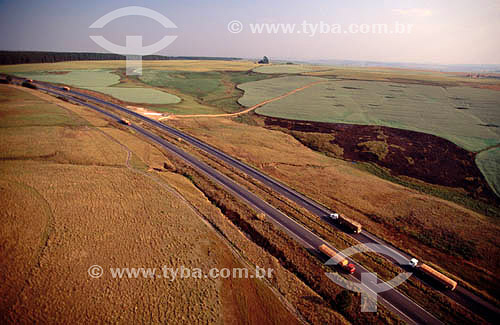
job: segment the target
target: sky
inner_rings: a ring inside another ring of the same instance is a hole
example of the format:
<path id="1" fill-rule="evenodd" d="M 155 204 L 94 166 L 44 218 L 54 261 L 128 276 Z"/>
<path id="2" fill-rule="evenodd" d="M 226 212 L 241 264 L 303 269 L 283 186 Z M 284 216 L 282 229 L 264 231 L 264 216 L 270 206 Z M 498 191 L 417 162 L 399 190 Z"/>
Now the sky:
<path id="1" fill-rule="evenodd" d="M 142 44 L 147 46 L 156 43 L 166 35 L 177 36 L 174 42 L 156 54 L 182 56 L 213 56 L 255 58 L 265 56 L 278 59 L 315 60 L 325 59 L 446 64 L 500 64 L 500 0 L 435 0 L 431 1 L 391 0 L 300 0 L 270 1 L 254 0 L 250 1 L 206 0 L 145 0 L 141 1 L 121 0 L 88 0 L 84 1 L 60 0 L 0 0 L 0 50 L 74 51 L 109 52 L 94 42 L 89 36 L 99 34 L 114 44 L 125 45 L 126 36 L 139 35 L 143 37 Z M 178 28 L 166 28 L 156 20 L 137 15 L 118 18 L 99 29 L 89 29 L 90 25 L 107 13 L 128 6 L 139 6 L 151 9 L 168 18 Z M 389 31 L 394 31 L 396 24 L 407 27 L 412 24 L 411 32 L 397 33 L 373 33 L 373 28 L 360 34 L 359 29 L 362 24 L 386 24 Z M 294 32 L 265 32 L 259 33 L 252 30 L 257 24 L 295 24 Z M 347 30 L 351 24 L 358 26 L 358 32 Z M 232 32 L 227 28 L 231 21 L 239 21 L 232 25 Z M 242 26 L 241 32 L 234 33 L 235 27 Z M 311 34 L 314 26 L 317 33 Z"/>

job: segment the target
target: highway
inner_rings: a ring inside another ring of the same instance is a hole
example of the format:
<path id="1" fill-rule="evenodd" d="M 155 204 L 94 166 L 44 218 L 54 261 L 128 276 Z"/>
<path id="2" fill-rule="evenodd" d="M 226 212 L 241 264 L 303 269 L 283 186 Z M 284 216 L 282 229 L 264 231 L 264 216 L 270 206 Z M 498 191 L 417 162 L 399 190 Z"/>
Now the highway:
<path id="1" fill-rule="evenodd" d="M 328 222 L 334 227 L 338 228 L 336 224 L 330 221 L 328 217 L 333 211 L 313 200 L 254 168 L 199 140 L 174 128 L 127 109 L 123 107 L 77 91 L 71 90 L 70 94 L 107 106 L 133 116 L 150 124 L 202 150 L 216 158 L 223 161 L 258 181 L 317 216 Z M 454 291 L 447 290 L 440 287 L 418 272 L 414 272 L 413 276 L 419 278 L 419 280 L 448 296 L 456 302 L 493 323 L 500 317 L 500 311 L 497 307 L 474 294 L 459 284 L 458 288 Z M 384 246 L 381 256 L 408 271 L 412 271 L 408 266 L 411 256 L 365 230 L 359 234 L 348 233 L 348 235 L 361 243 L 376 243 Z M 389 256 L 390 252 L 394 255 L 398 255 L 406 262 L 401 264 Z M 48 83 L 38 82 L 38 84 L 47 86 L 60 91 L 61 88 Z"/>
<path id="2" fill-rule="evenodd" d="M 318 252 L 317 248 L 322 244 L 325 244 L 336 251 L 336 249 L 328 243 L 272 206 L 226 176 L 169 142 L 159 136 L 148 131 L 134 124 L 129 127 L 145 137 L 155 142 L 185 161 L 203 174 L 206 175 L 240 199 L 245 202 L 258 211 L 264 212 L 269 218 L 274 223 L 282 229 L 294 239 L 306 248 Z M 413 301 L 395 289 L 391 289 L 379 294 L 378 301 L 406 322 L 412 324 L 442 324 L 439 320 Z M 67 93 L 61 91 L 56 87 L 52 88 L 53 90 L 39 86 L 39 89 L 56 95 L 64 97 L 81 105 L 88 107 L 101 113 L 113 120 L 120 121 L 121 117 L 95 105 L 74 97 Z M 345 276 L 349 279 L 359 282 L 362 273 L 370 272 L 358 263 L 352 262 L 356 267 L 356 272 L 352 275 Z M 365 288 L 372 291 L 376 291 L 374 283 L 368 283 Z M 119 105 L 112 104 L 114 107 Z"/>
<path id="3" fill-rule="evenodd" d="M 113 108 L 142 120 L 167 132 L 176 137 L 180 138 L 189 143 L 222 160 L 271 188 L 282 195 L 295 202 L 309 211 L 329 222 L 327 217 L 332 211 L 318 203 L 297 192 L 276 180 L 245 164 L 197 139 L 178 130 L 117 105 L 83 93 L 72 90 L 69 92 L 64 92 L 64 94 L 70 94 L 88 100 Z M 475 295 L 465 288 L 459 286 L 455 291 L 443 290 L 428 281 L 418 273 L 414 273 L 422 282 L 439 290 L 460 304 L 488 320 L 494 322 L 500 314 L 499 309 L 495 306 L 481 298 Z M 386 253 L 391 252 L 398 255 L 408 261 L 411 257 L 372 234 L 364 230 L 361 234 L 348 234 L 352 237 L 362 243 L 377 243 L 386 246 Z M 408 267 L 406 261 L 402 266 L 389 256 L 384 256 L 390 261 L 400 266 L 406 270 L 411 271 Z M 61 92 L 61 88 L 48 83 L 40 82 L 35 83 L 46 86 Z M 333 227 L 337 227 L 335 223 L 330 223 Z M 303 244 L 299 238 L 293 237 Z"/>

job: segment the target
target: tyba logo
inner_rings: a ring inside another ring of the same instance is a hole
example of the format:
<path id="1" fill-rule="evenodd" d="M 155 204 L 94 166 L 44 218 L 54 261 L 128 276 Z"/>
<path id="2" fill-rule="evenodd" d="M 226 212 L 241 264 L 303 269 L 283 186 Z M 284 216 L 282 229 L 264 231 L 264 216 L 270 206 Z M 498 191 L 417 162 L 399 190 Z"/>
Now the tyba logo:
<path id="1" fill-rule="evenodd" d="M 142 75 L 142 56 L 154 54 L 170 45 L 178 36 L 173 36 L 167 35 L 157 42 L 148 46 L 143 46 L 143 40 L 142 36 L 132 35 L 127 35 L 125 46 L 115 44 L 109 41 L 102 36 L 89 36 L 97 44 L 108 51 L 116 54 L 125 55 L 127 60 L 127 66 L 126 71 L 127 75 Z M 132 16 L 142 16 L 150 18 L 158 22 L 166 28 L 177 28 L 177 26 L 169 19 L 163 15 L 149 8 L 134 6 L 129 6 L 112 11 L 103 16 L 88 27 L 94 29 L 99 29 L 118 18 Z"/>
<path id="2" fill-rule="evenodd" d="M 343 277 L 336 273 L 326 273 L 327 277 L 329 278 L 337 284 L 348 290 L 361 293 L 361 312 L 377 312 L 377 299 L 378 293 L 384 292 L 392 289 L 398 286 L 409 278 L 413 274 L 410 272 L 401 273 L 389 281 L 379 283 L 379 279 L 375 273 L 367 272 L 362 272 L 360 275 L 360 279 L 361 283 L 347 280 Z M 392 258 L 400 265 L 410 265 L 409 261 L 401 255 L 386 246 L 373 243 L 366 244 L 360 244 L 346 249 L 340 252 L 341 256 L 349 257 L 358 253 L 371 252 L 380 253 Z M 324 264 L 327 265 L 333 266 L 339 264 L 339 259 L 334 259 L 331 258 Z"/>

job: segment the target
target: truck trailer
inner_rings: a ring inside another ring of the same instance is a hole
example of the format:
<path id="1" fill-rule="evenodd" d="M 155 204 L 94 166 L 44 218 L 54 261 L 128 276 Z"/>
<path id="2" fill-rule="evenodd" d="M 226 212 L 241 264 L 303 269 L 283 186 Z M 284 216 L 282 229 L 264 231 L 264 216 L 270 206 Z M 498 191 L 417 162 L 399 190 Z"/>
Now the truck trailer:
<path id="1" fill-rule="evenodd" d="M 331 258 L 331 259 L 345 271 L 350 274 L 352 274 L 356 271 L 354 264 L 348 262 L 348 260 L 340 254 L 335 252 L 335 251 L 324 244 L 323 244 L 319 246 L 319 250 L 324 254 Z"/>
<path id="2" fill-rule="evenodd" d="M 455 290 L 458 284 L 457 282 L 438 271 L 427 265 L 419 262 L 417 259 L 413 258 L 410 262 L 412 266 L 428 276 L 432 278 L 443 285 L 446 288 L 451 290 Z"/>
<path id="3" fill-rule="evenodd" d="M 334 213 L 330 213 L 329 217 L 334 220 L 341 225 L 342 225 L 347 228 L 351 231 L 355 233 L 359 233 L 362 231 L 362 227 L 360 223 L 349 218 L 342 214 Z"/>

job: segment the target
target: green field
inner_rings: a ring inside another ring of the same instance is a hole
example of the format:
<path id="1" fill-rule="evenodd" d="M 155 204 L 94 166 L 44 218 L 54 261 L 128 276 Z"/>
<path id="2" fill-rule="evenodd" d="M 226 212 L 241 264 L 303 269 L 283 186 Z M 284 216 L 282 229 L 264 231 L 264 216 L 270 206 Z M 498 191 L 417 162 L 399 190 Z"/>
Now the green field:
<path id="1" fill-rule="evenodd" d="M 172 94 L 167 93 L 156 89 L 148 88 L 115 87 L 87 87 L 86 89 L 102 93 L 113 97 L 126 102 L 136 103 L 155 104 L 173 104 L 178 103 L 182 100 L 180 98 Z"/>
<path id="2" fill-rule="evenodd" d="M 144 70 L 143 75 L 139 77 L 140 80 L 147 84 L 158 87 L 174 88 L 186 94 L 202 98 L 206 97 L 208 94 L 219 91 L 224 91 L 222 82 L 221 84 L 222 73 L 218 72 L 190 72 L 172 71 L 150 70 Z"/>
<path id="3" fill-rule="evenodd" d="M 500 91 L 468 87 L 444 87 L 414 84 L 406 84 L 372 81 L 332 81 L 318 84 L 280 100 L 265 105 L 257 109 L 257 113 L 267 116 L 300 120 L 323 122 L 386 126 L 432 134 L 449 140 L 467 150 L 477 152 L 500 143 Z M 244 97 L 240 99 L 240 103 L 246 106 L 251 106 L 266 99 L 275 97 L 288 91 L 292 87 L 310 82 L 312 77 L 290 76 L 272 80 L 272 86 L 269 80 L 247 83 L 239 86 L 246 91 Z M 490 185 L 498 190 L 500 183 L 498 177 L 499 160 L 491 157 L 499 157 L 496 150 L 479 155 L 477 162 Z M 483 157 L 489 157 L 486 161 Z"/>
<path id="4" fill-rule="evenodd" d="M 244 91 L 244 95 L 237 101 L 243 106 L 250 107 L 269 99 L 282 95 L 293 90 L 304 86 L 313 82 L 327 80 L 327 79 L 315 77 L 297 76 L 288 76 L 286 77 L 276 78 L 240 84 L 238 88 Z"/>
<path id="5" fill-rule="evenodd" d="M 209 114 L 213 114 L 227 112 L 233 112 L 241 109 L 237 101 L 243 94 L 242 91 L 236 88 L 237 84 L 269 78 L 269 76 L 261 74 L 236 71 L 216 71 L 202 72 L 153 70 L 149 69 L 143 71 L 143 75 L 139 77 L 140 81 L 148 85 L 165 89 L 169 91 L 175 90 L 177 95 L 185 101 L 181 105 L 166 107 L 164 111 L 169 111 L 176 114 L 196 114 L 199 112 Z"/>
<path id="6" fill-rule="evenodd" d="M 445 138 L 470 151 L 478 151 L 493 145 L 500 143 L 500 129 L 494 126 L 500 125 L 500 92 L 491 90 L 460 87 L 447 89 L 442 87 L 421 85 L 407 85 L 383 82 L 353 81 L 330 81 L 330 82 L 318 84 L 278 101 L 266 105 L 256 110 L 259 114 L 275 117 L 324 122 L 344 123 L 368 125 L 378 125 L 413 130 L 432 134 Z M 263 94 L 263 87 L 267 86 L 264 81 L 254 82 L 239 86 L 246 90 L 245 96 L 239 101 L 246 106 L 251 106 L 264 99 L 272 98 L 289 90 L 291 78 L 297 84 L 301 84 L 298 80 L 306 77 L 286 77 L 273 80 L 275 88 L 267 88 L 267 93 Z M 303 79 L 302 83 L 307 83 L 310 79 Z"/>
<path id="7" fill-rule="evenodd" d="M 29 72 L 24 72 L 16 73 L 18 76 L 35 80 L 53 83 L 65 84 L 80 88 L 97 87 L 106 87 L 119 83 L 120 77 L 109 70 L 77 70 L 73 71 L 69 70 L 61 70 L 50 72 L 43 71 Z"/>
<path id="8" fill-rule="evenodd" d="M 120 80 L 119 76 L 109 70 L 83 70 L 67 71 L 66 71 L 18 73 L 15 75 L 35 80 L 68 85 L 80 88 L 98 92 L 105 94 L 126 102 L 152 104 L 173 104 L 178 103 L 182 100 L 174 95 L 154 89 L 143 87 L 118 87 Z"/>
<path id="9" fill-rule="evenodd" d="M 160 61 L 143 61 L 143 75 L 139 77 L 125 77 L 125 61 L 86 61 L 64 62 L 45 64 L 25 64 L 0 66 L 0 72 L 11 74 L 31 79 L 67 85 L 78 88 L 87 89 L 105 94 L 126 102 L 142 104 L 152 110 L 180 115 L 187 114 L 216 114 L 236 112 L 242 108 L 237 101 L 244 93 L 236 88 L 236 84 L 269 78 L 269 75 L 250 72 L 257 65 L 249 61 L 191 60 L 162 60 Z"/>
<path id="10" fill-rule="evenodd" d="M 144 62 L 145 67 L 149 66 L 155 69 L 145 68 L 141 77 L 126 77 L 122 69 L 110 69 L 117 66 L 117 62 L 110 62 L 108 70 L 99 62 L 71 62 L 67 63 L 22 65 L 0 67 L 0 71 L 35 80 L 68 85 L 79 88 L 99 92 L 126 102 L 155 105 L 148 108 L 154 110 L 181 115 L 186 114 L 218 114 L 238 111 L 242 108 L 237 101 L 244 93 L 236 87 L 236 84 L 269 78 L 269 75 L 249 72 L 253 66 L 247 62 L 191 61 L 183 62 Z M 177 70 L 183 66 L 185 71 Z M 56 66 L 65 69 L 55 69 Z M 173 70 L 166 70 L 169 66 Z"/>
<path id="11" fill-rule="evenodd" d="M 480 153 L 476 157 L 476 163 L 488 182 L 491 187 L 500 198 L 500 148 L 497 147 Z"/>

